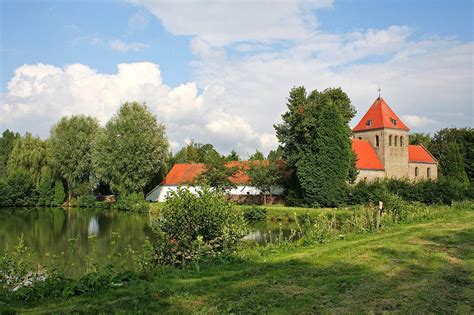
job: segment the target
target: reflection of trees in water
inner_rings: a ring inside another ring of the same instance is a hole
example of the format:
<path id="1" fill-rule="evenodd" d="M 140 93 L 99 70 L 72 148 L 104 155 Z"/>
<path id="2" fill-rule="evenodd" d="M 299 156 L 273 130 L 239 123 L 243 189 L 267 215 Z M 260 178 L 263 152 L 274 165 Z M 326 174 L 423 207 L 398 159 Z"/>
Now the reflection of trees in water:
<path id="1" fill-rule="evenodd" d="M 60 255 L 64 251 L 64 257 L 70 263 L 80 267 L 84 265 L 86 256 L 90 255 L 92 259 L 100 264 L 107 262 L 108 256 L 119 253 L 124 255 L 129 245 L 135 250 L 140 250 L 146 237 L 151 238 L 152 232 L 148 225 L 148 216 L 138 214 L 122 213 L 110 210 L 71 209 L 67 210 L 52 208 L 54 209 L 36 209 L 29 211 L 24 211 L 4 213 L 0 211 L 0 252 L 6 246 L 14 247 L 18 242 L 18 238 L 23 234 L 26 245 L 36 252 L 39 263 L 44 264 L 51 260 L 53 255 Z M 70 251 L 71 243 L 69 239 L 76 239 L 77 250 L 73 256 Z M 114 232 L 119 234 L 118 242 L 113 246 L 111 244 Z M 92 233 L 97 237 L 89 238 Z M 46 257 L 46 253 L 51 254 Z"/>

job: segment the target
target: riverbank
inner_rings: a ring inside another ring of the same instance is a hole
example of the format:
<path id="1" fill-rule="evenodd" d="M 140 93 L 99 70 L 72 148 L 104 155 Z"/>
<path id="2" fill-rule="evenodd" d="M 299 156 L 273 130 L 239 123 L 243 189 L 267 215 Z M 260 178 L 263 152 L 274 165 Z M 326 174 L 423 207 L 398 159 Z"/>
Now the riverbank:
<path id="1" fill-rule="evenodd" d="M 265 313 L 269 312 L 292 313 L 316 313 L 321 312 L 348 313 L 398 312 L 405 313 L 471 313 L 474 309 L 474 210 L 452 208 L 423 223 L 392 226 L 377 234 L 351 234 L 340 240 L 325 244 L 305 247 L 275 246 L 246 251 L 240 261 L 200 267 L 200 271 L 165 268 L 145 280 L 120 288 L 99 290 L 93 293 L 72 298 L 43 300 L 35 305 L 24 304 L 12 307 L 8 311 L 50 313 L 85 312 L 89 313 L 117 311 L 129 312 L 184 313 Z"/>

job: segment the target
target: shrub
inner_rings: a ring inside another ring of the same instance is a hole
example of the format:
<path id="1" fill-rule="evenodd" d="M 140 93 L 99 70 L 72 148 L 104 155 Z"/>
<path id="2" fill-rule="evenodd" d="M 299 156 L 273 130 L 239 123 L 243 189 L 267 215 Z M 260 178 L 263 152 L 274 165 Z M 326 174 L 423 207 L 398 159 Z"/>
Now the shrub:
<path id="1" fill-rule="evenodd" d="M 381 197 L 387 190 L 386 186 L 384 185 L 384 181 L 379 180 L 371 181 L 367 181 L 363 180 L 352 186 L 350 193 L 350 197 L 349 199 L 351 204 L 361 204 L 378 203 Z"/>
<path id="2" fill-rule="evenodd" d="M 161 211 L 161 217 L 152 224 L 157 234 L 156 253 L 156 263 L 164 265 L 172 265 L 181 266 L 193 262 L 197 262 L 215 257 L 226 257 L 235 251 L 241 239 L 245 234 L 245 222 L 241 213 L 234 210 L 233 204 L 228 201 L 224 193 L 219 191 L 212 191 L 208 188 L 203 188 L 197 195 L 184 188 L 179 188 L 176 192 L 172 192 L 168 197 Z"/>
<path id="3" fill-rule="evenodd" d="M 132 193 L 128 195 L 121 195 L 118 199 L 114 206 L 116 209 L 120 210 L 138 212 L 148 212 L 149 210 L 149 205 L 145 200 L 143 194 L 139 193 Z"/>
<path id="4" fill-rule="evenodd" d="M 312 219 L 312 223 L 305 228 L 303 235 L 298 242 L 304 245 L 309 245 L 317 243 L 319 244 L 328 242 L 335 237 L 337 231 L 335 228 L 335 217 L 330 218 L 326 215 L 322 214 Z"/>
<path id="5" fill-rule="evenodd" d="M 10 174 L 5 180 L 0 182 L 0 206 L 33 206 L 37 203 L 38 199 L 38 193 L 34 182 L 30 175 L 24 172 L 20 171 L 15 171 Z"/>
<path id="6" fill-rule="evenodd" d="M 252 222 L 265 221 L 267 216 L 267 209 L 261 207 L 253 206 L 250 209 L 246 209 L 243 214 L 246 221 L 248 222 Z"/>
<path id="7" fill-rule="evenodd" d="M 85 195 L 77 197 L 74 203 L 74 206 L 77 206 L 83 208 L 91 208 L 95 207 L 97 200 L 96 196 L 88 194 Z"/>

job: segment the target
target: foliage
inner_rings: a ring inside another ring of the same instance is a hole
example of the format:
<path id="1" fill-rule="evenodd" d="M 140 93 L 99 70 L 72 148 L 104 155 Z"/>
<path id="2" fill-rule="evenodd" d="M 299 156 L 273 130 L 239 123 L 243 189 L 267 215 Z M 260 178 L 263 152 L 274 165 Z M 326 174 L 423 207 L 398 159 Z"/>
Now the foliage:
<path id="1" fill-rule="evenodd" d="M 33 206 L 37 203 L 38 199 L 38 193 L 35 184 L 33 180 L 29 174 L 23 171 L 15 171 L 11 172 L 5 180 L 0 180 L 0 206 Z"/>
<path id="2" fill-rule="evenodd" d="M 214 159 L 220 157 L 220 154 L 215 150 L 214 146 L 210 144 L 206 144 L 196 143 L 192 140 L 188 145 L 180 150 L 171 158 L 172 164 L 185 163 L 204 163 L 208 160 Z"/>
<path id="3" fill-rule="evenodd" d="M 443 177 L 449 178 L 457 181 L 463 184 L 468 184 L 469 180 L 464 167 L 463 158 L 459 150 L 459 147 L 456 142 L 450 142 L 444 144 L 440 149 L 439 147 L 438 153 L 440 158 L 439 163 L 441 173 Z"/>
<path id="4" fill-rule="evenodd" d="M 142 193 L 130 193 L 132 194 L 124 195 L 120 195 L 117 201 L 114 206 L 116 209 L 120 210 L 136 212 L 140 212 L 147 213 L 149 209 L 149 204 L 146 202 Z"/>
<path id="5" fill-rule="evenodd" d="M 41 176 L 38 187 L 39 197 L 39 204 L 49 206 L 56 204 L 54 195 L 55 191 L 54 186 L 55 186 L 55 182 L 50 168 L 42 168 Z"/>
<path id="6" fill-rule="evenodd" d="M 194 181 L 196 183 L 199 185 L 206 185 L 219 190 L 223 190 L 236 186 L 231 180 L 232 176 L 233 178 L 239 170 L 237 166 L 227 165 L 225 159 L 219 156 L 214 157 L 206 160 L 204 171 L 197 176 Z"/>
<path id="7" fill-rule="evenodd" d="M 265 158 L 262 152 L 261 152 L 257 149 L 253 154 L 249 156 L 249 159 L 250 161 L 265 160 Z"/>
<path id="8" fill-rule="evenodd" d="M 32 253 L 25 245 L 22 237 L 21 237 L 18 244 L 13 251 L 5 250 L 5 254 L 0 257 L 0 290 L 5 290 L 16 291 L 23 285 L 32 283 L 37 281 L 37 273 L 33 273 L 34 268 L 32 260 Z"/>
<path id="9" fill-rule="evenodd" d="M 426 148 L 428 148 L 430 146 L 432 139 L 430 134 L 428 133 L 411 133 L 413 134 L 409 134 L 409 144 L 414 145 L 422 145 Z"/>
<path id="10" fill-rule="evenodd" d="M 227 160 L 225 161 L 240 161 L 240 158 L 238 154 L 235 150 L 232 150 L 229 155 L 227 155 L 225 159 Z"/>
<path id="11" fill-rule="evenodd" d="M 31 133 L 26 133 L 24 137 L 20 137 L 16 139 L 13 145 L 8 162 L 8 173 L 21 172 L 27 173 L 32 179 L 35 185 L 39 185 L 40 180 L 43 168 L 47 167 L 48 163 L 49 163 L 47 153 L 47 142 L 42 140 L 38 137 L 33 137 Z"/>
<path id="12" fill-rule="evenodd" d="M 442 165 L 446 165 L 449 163 L 443 161 L 446 156 L 446 146 L 450 143 L 456 143 L 462 156 L 464 164 L 464 169 L 470 182 L 474 182 L 474 128 L 470 127 L 465 128 L 443 128 L 434 134 L 432 141 L 428 147 L 429 151 L 439 160 L 441 172 L 444 174 Z"/>
<path id="13" fill-rule="evenodd" d="M 250 178 L 250 184 L 261 191 L 264 196 L 264 203 L 266 206 L 267 200 L 267 195 L 272 193 L 272 189 L 275 189 L 280 182 L 282 177 L 281 172 L 275 160 L 269 161 L 271 160 L 257 161 L 251 160 L 248 165 L 248 170 L 247 168 L 246 173 Z"/>
<path id="14" fill-rule="evenodd" d="M 97 137 L 93 154 L 93 163 L 98 179 L 108 183 L 113 190 L 125 194 L 142 191 L 155 175 L 165 168 L 168 157 L 168 144 L 165 134 L 165 128 L 150 111 L 145 104 L 125 102 L 120 108 L 118 112 L 106 125 L 105 129 Z"/>
<path id="15" fill-rule="evenodd" d="M 275 150 L 270 150 L 267 157 L 268 160 L 274 160 L 274 161 L 283 159 L 283 151 L 281 147 L 279 145 L 278 148 Z"/>
<path id="16" fill-rule="evenodd" d="M 252 222 L 265 221 L 267 218 L 267 209 L 262 207 L 252 206 L 251 208 L 247 209 L 245 209 L 243 213 L 244 219 L 248 222 Z"/>
<path id="17" fill-rule="evenodd" d="M 179 188 L 176 192 L 172 192 L 167 199 L 161 213 L 161 217 L 153 224 L 158 237 L 156 248 L 156 263 L 163 265 L 173 265 L 182 266 L 192 262 L 196 263 L 209 258 L 227 256 L 236 250 L 242 236 L 244 236 L 245 222 L 240 212 L 234 210 L 232 205 L 227 199 L 224 193 L 220 191 L 212 191 L 208 188 L 202 188 L 197 195 L 184 188 Z"/>
<path id="18" fill-rule="evenodd" d="M 11 151 L 12 151 L 14 143 L 16 139 L 20 138 L 20 134 L 19 133 L 15 133 L 7 129 L 7 130 L 3 131 L 2 135 L 0 138 L 0 178 L 8 176 L 7 175 L 7 170 L 8 172 L 7 166 Z"/>
<path id="19" fill-rule="evenodd" d="M 350 165 L 353 161 L 350 140 L 348 136 L 349 129 L 338 109 L 335 104 L 330 102 L 323 107 L 321 113 L 318 118 L 317 127 L 314 131 L 313 140 L 305 150 L 302 157 L 297 164 L 297 174 L 303 193 L 306 203 L 312 206 L 337 206 L 345 202 L 348 188 L 347 183 Z"/>
<path id="20" fill-rule="evenodd" d="M 55 205 L 61 205 L 64 201 L 66 196 L 64 188 L 64 186 L 61 180 L 57 180 L 55 181 L 54 190 L 54 201 Z"/>
<path id="21" fill-rule="evenodd" d="M 283 157 L 290 168 L 296 167 L 297 163 L 303 156 L 305 151 L 313 142 L 313 137 L 318 126 L 318 119 L 323 109 L 328 102 L 332 102 L 337 107 L 343 118 L 346 124 L 353 118 L 356 112 L 348 96 L 339 88 L 330 88 L 321 92 L 314 90 L 308 97 L 304 87 L 294 87 L 290 92 L 287 102 L 288 111 L 282 115 L 283 124 L 274 125 L 275 131 L 283 152 Z"/>
<path id="22" fill-rule="evenodd" d="M 76 115 L 69 117 L 64 117 L 56 124 L 52 127 L 50 136 L 51 142 L 51 153 L 54 166 L 58 173 L 66 181 L 68 196 L 68 202 L 71 203 L 72 197 L 78 195 L 77 190 L 80 185 L 89 187 L 86 193 L 90 193 L 92 186 L 92 179 L 93 173 L 92 158 L 93 142 L 99 130 L 99 126 L 98 121 L 94 118 L 82 115 Z"/>
<path id="23" fill-rule="evenodd" d="M 360 181 L 351 187 L 349 202 L 352 204 L 370 204 L 375 205 L 380 201 L 384 201 L 384 197 L 388 194 L 394 194 L 408 202 L 421 202 L 425 204 L 450 204 L 454 201 L 465 199 L 468 193 L 466 185 L 454 179 L 442 177 L 435 181 L 431 180 L 417 181 L 415 182 L 404 179 L 390 179 L 371 181 Z"/>

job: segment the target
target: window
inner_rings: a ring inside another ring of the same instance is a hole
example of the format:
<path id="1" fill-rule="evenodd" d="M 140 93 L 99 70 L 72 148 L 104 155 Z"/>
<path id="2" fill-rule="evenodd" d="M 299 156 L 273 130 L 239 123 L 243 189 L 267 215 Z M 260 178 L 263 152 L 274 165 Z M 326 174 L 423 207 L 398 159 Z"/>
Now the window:
<path id="1" fill-rule="evenodd" d="M 389 146 L 393 145 L 392 144 L 392 135 L 390 135 L 389 138 Z"/>
<path id="2" fill-rule="evenodd" d="M 427 168 L 427 178 L 431 178 L 431 169 L 429 168 Z"/>
<path id="3" fill-rule="evenodd" d="M 397 120 L 392 118 L 391 117 L 391 121 L 394 126 L 398 125 L 397 124 Z"/>
<path id="4" fill-rule="evenodd" d="M 395 146 L 397 146 L 398 142 L 398 136 L 395 136 L 394 145 Z"/>
<path id="5" fill-rule="evenodd" d="M 359 140 L 362 140 L 362 137 L 358 137 Z"/>
<path id="6" fill-rule="evenodd" d="M 419 173 L 419 171 L 418 167 L 415 167 L 415 177 L 418 177 Z"/>
<path id="7" fill-rule="evenodd" d="M 402 148 L 404 144 L 403 141 L 403 136 L 400 136 L 400 145 Z"/>
<path id="8" fill-rule="evenodd" d="M 367 120 L 366 122 L 366 126 L 369 127 L 371 126 L 371 120 Z"/>
<path id="9" fill-rule="evenodd" d="M 377 135 L 376 134 L 375 139 L 376 147 L 379 147 L 379 136 Z"/>

